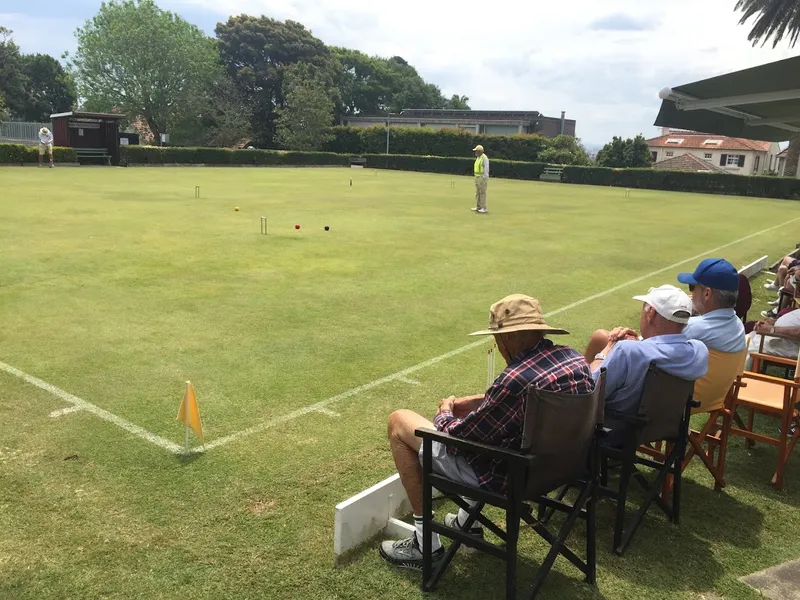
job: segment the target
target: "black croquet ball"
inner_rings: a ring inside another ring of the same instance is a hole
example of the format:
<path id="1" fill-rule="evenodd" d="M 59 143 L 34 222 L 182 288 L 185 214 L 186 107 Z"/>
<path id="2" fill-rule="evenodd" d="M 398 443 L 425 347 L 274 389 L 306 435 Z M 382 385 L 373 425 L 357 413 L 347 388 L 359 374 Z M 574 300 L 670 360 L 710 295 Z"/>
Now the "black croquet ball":
<path id="1" fill-rule="evenodd" d="M 331 228 L 330 227 L 326 225 L 324 228 L 325 231 L 327 231 Z"/>

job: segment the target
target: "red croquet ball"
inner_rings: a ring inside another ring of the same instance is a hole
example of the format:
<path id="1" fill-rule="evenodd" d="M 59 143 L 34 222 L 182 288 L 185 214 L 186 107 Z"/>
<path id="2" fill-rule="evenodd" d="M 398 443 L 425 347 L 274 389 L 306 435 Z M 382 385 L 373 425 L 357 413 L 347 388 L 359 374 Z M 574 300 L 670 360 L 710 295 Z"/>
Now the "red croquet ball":
<path id="1" fill-rule="evenodd" d="M 295 227 L 295 229 L 300 229 L 300 225 L 298 224 L 296 224 Z"/>

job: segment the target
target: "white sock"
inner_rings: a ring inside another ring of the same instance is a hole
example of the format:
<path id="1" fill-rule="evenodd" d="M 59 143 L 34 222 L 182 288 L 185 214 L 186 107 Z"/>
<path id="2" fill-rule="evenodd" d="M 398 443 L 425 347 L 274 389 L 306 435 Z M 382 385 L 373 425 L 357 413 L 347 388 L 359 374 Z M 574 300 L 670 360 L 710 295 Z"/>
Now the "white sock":
<path id="1" fill-rule="evenodd" d="M 462 508 L 459 508 L 457 520 L 460 525 L 464 525 L 469 517 L 469 513 Z M 468 504 L 471 509 L 477 505 L 477 502 L 466 498 L 461 498 Z M 476 520 L 470 528 L 475 528 L 482 527 L 481 523 Z"/>
<path id="2" fill-rule="evenodd" d="M 422 542 L 423 538 L 423 516 L 413 515 L 416 539 L 421 551 L 423 546 Z M 442 547 L 442 546 L 438 533 L 432 533 L 431 539 L 432 543 L 432 551 L 435 551 Z"/>

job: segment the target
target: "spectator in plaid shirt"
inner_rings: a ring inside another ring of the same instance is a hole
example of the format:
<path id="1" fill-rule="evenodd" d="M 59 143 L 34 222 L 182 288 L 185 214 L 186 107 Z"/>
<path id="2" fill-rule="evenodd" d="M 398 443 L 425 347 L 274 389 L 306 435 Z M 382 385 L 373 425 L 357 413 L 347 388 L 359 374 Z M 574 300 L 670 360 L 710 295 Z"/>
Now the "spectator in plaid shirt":
<path id="1" fill-rule="evenodd" d="M 569 347 L 556 345 L 544 338 L 545 334 L 567 334 L 565 330 L 549 326 L 544 320 L 538 299 L 514 293 L 491 306 L 489 329 L 476 332 L 470 335 L 494 335 L 499 351 L 508 365 L 485 394 L 458 398 L 451 396 L 442 400 L 433 422 L 409 410 L 398 410 L 391 414 L 388 424 L 388 434 L 393 457 L 413 510 L 416 530 L 414 536 L 403 540 L 382 542 L 380 549 L 381 556 L 390 563 L 407 568 L 421 569 L 422 501 L 421 439 L 415 436 L 415 430 L 422 427 L 435 428 L 452 436 L 506 448 L 519 449 L 521 445 L 527 392 L 530 387 L 577 394 L 588 394 L 595 388 L 588 363 L 579 352 Z M 503 462 L 452 450 L 448 452 L 441 444 L 433 442 L 433 467 L 435 472 L 466 485 L 503 493 L 507 486 L 507 469 Z M 447 514 L 444 521 L 446 525 L 459 528 L 468 515 L 462 508 L 458 514 Z M 437 533 L 432 535 L 434 561 L 440 560 L 445 554 Z M 471 534 L 483 537 L 482 527 L 478 525 L 469 530 Z"/>

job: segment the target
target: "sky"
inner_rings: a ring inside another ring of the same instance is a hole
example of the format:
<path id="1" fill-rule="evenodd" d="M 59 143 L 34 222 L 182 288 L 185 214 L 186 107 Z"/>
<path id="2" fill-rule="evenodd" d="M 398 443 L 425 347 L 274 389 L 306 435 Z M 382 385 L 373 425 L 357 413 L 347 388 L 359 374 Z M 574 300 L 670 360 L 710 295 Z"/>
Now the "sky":
<path id="1" fill-rule="evenodd" d="M 615 135 L 630 137 L 640 133 L 651 138 L 659 132 L 652 125 L 660 105 L 658 90 L 797 55 L 800 49 L 790 49 L 786 43 L 753 48 L 747 37 L 749 26 L 738 25 L 739 14 L 732 12 L 737 0 L 671 0 L 667 2 L 648 0 L 563 0 L 551 3 L 517 0 L 461 0 L 405 0 L 399 3 L 382 0 L 159 0 L 160 7 L 177 13 L 212 36 L 216 23 L 242 13 L 300 21 L 326 44 L 349 47 L 380 56 L 403 56 L 427 80 L 438 85 L 445 95 L 468 95 L 472 109 L 495 110 L 536 110 L 548 116 L 559 117 L 562 110 L 577 123 L 577 134 L 590 149 L 603 145 Z M 101 0 L 0 0 L 0 24 L 13 30 L 14 39 L 25 53 L 46 52 L 56 57 L 75 49 L 74 30 L 97 12 Z"/>

